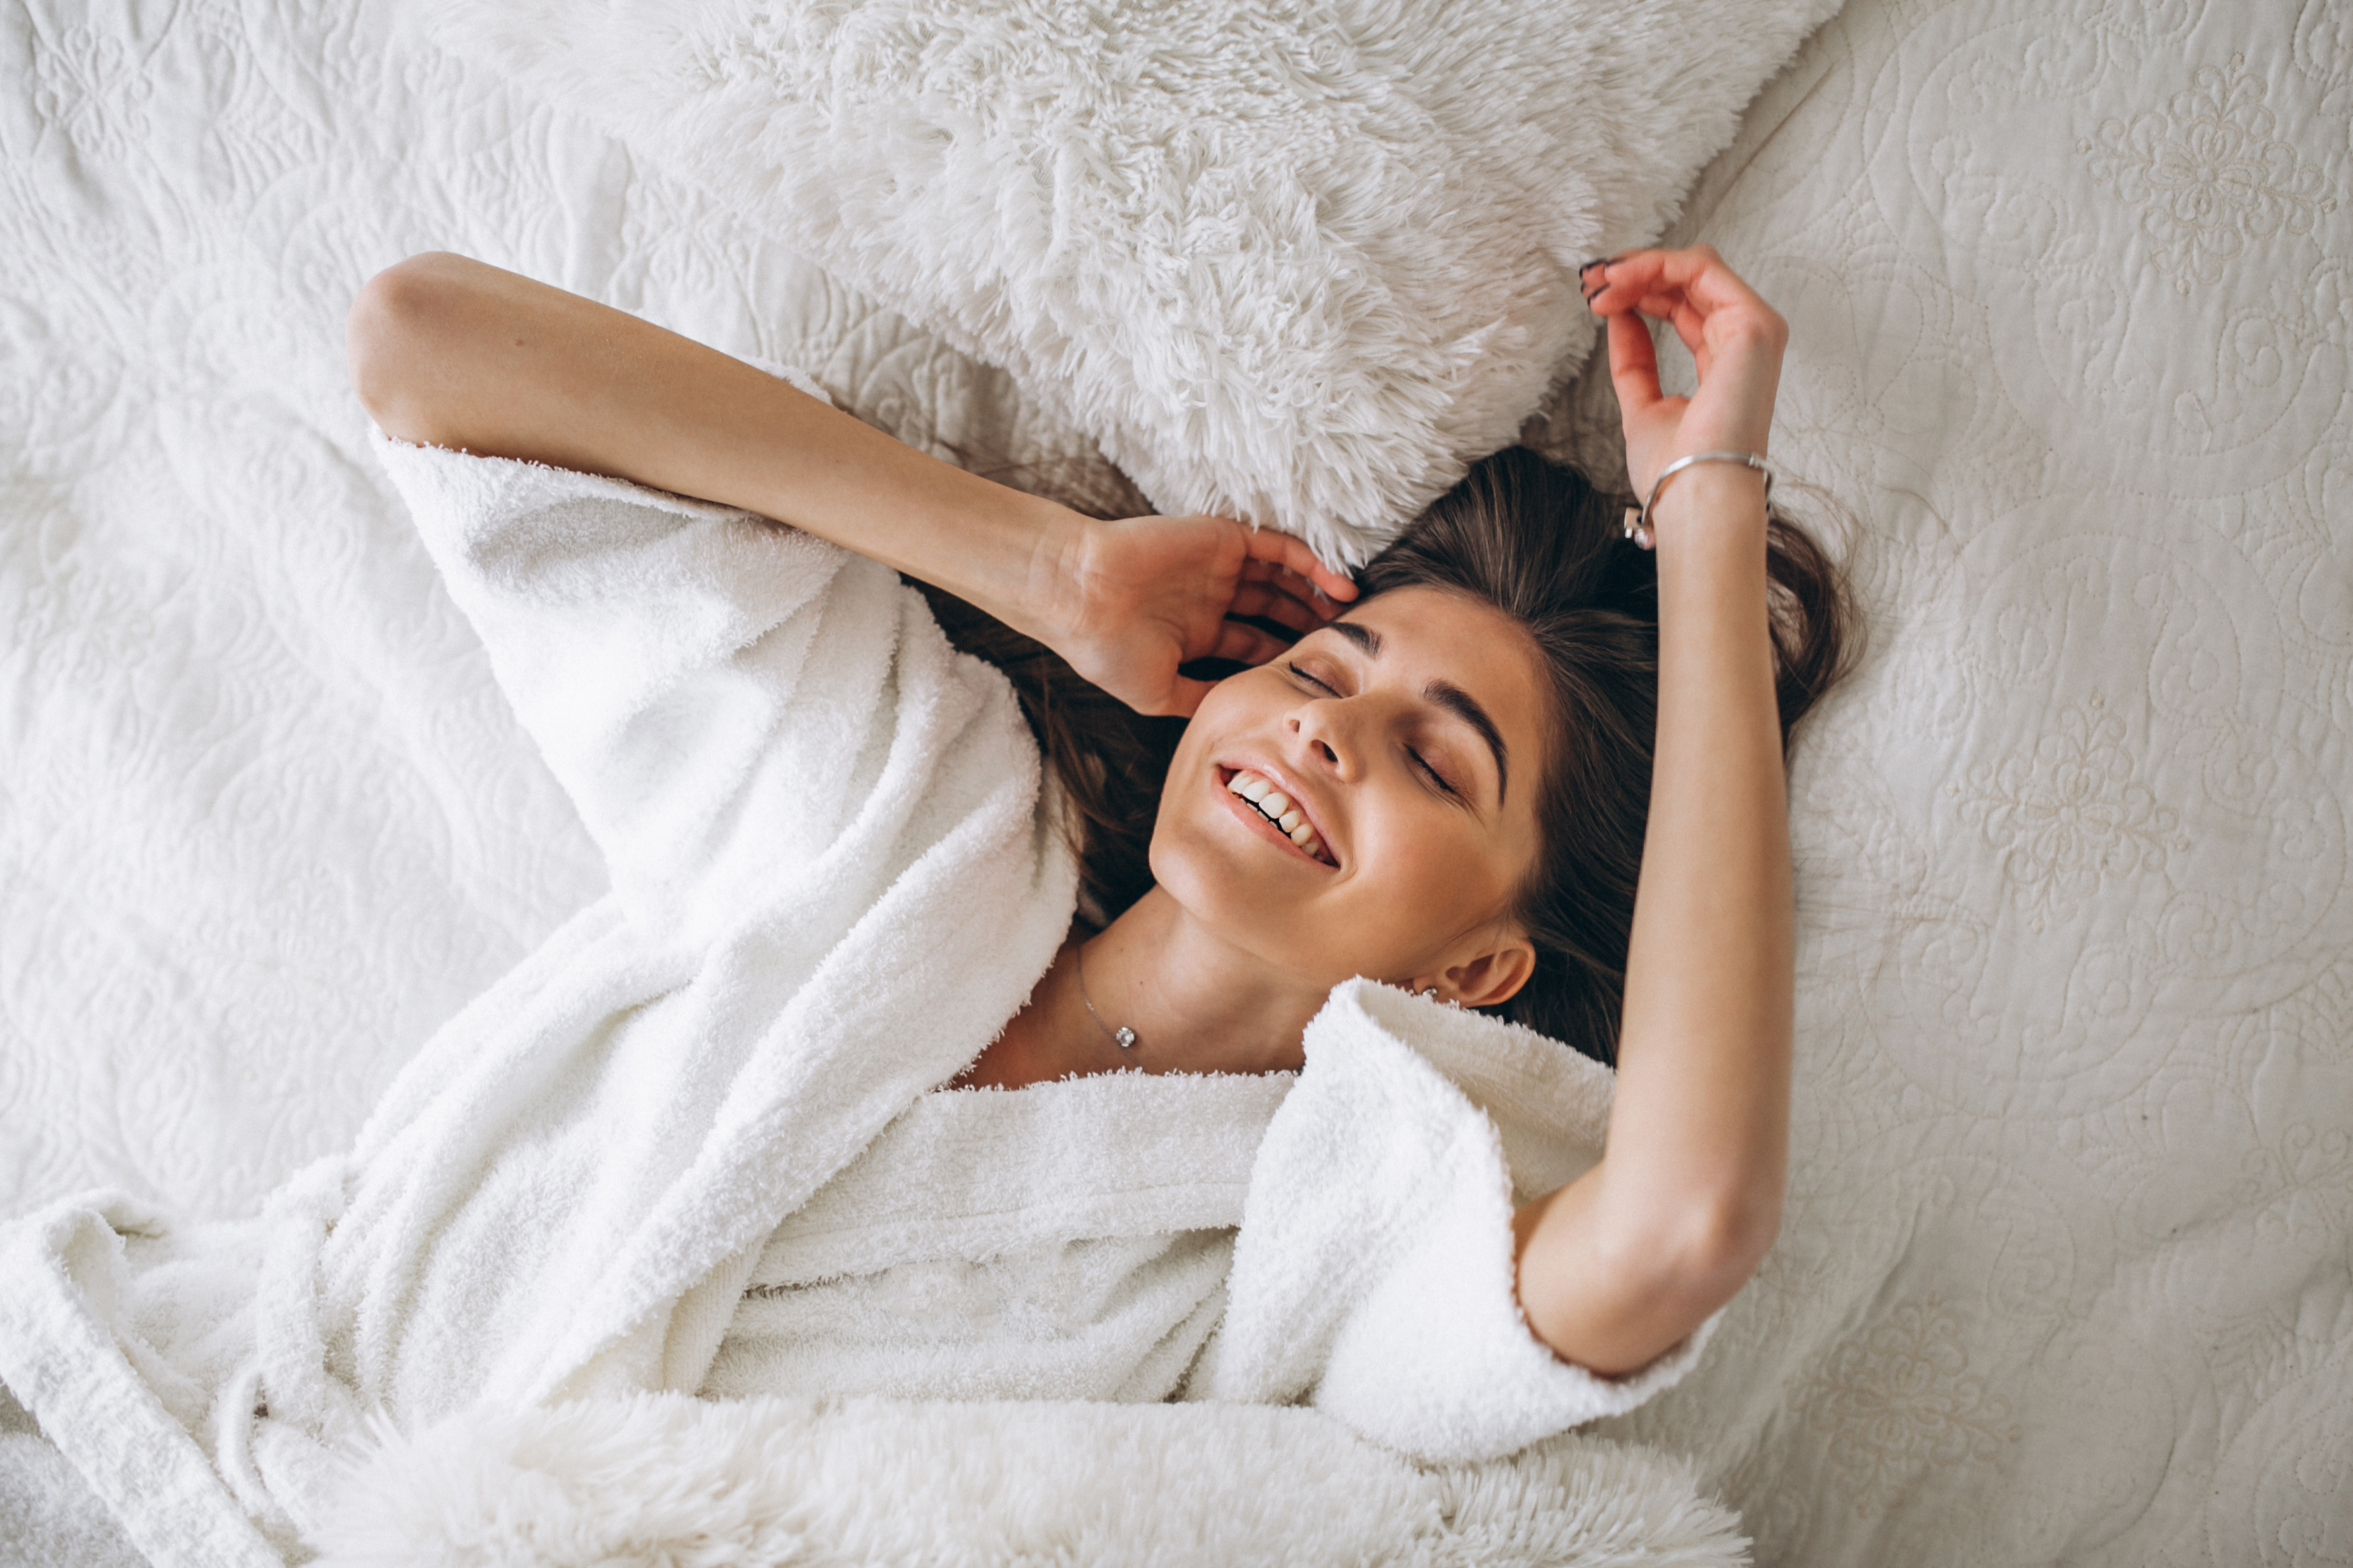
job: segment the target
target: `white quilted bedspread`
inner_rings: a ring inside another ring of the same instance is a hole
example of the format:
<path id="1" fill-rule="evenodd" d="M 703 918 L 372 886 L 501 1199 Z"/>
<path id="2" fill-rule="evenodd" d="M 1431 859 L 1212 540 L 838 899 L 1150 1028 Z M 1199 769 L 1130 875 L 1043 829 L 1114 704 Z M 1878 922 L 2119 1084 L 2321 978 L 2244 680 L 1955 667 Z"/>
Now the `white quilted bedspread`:
<path id="1" fill-rule="evenodd" d="M 1850 510 L 1873 647 L 1863 672 L 1803 735 L 1795 800 L 1806 930 L 1793 1198 L 1781 1245 L 1693 1377 L 1625 1425 L 1699 1457 L 1774 1564 L 2353 1563 L 2353 897 L 2346 888 L 2353 724 L 2353 12 L 2218 0 L 1855 0 L 1757 104 L 1685 220 L 1754 277 L 1794 326 L 1778 459 Z M 724 346 L 803 364 L 879 424 L 1083 489 L 1111 482 L 1081 443 L 1033 417 L 1015 390 L 476 72 L 392 37 L 389 5 L 0 0 L 0 1208 L 102 1182 L 213 1214 L 240 1211 L 295 1164 L 347 1142 L 383 1083 L 427 1033 L 596 888 L 586 840 L 505 710 L 365 447 L 341 353 L 341 311 L 370 271 L 415 249 L 456 247 L 604 298 Z M 1593 452 L 1598 395 L 1558 410 L 1554 440 Z"/>
<path id="2" fill-rule="evenodd" d="M 2353 7 L 2234 3 L 1854 0 L 1763 98 L 1692 199 L 1680 232 L 1715 244 L 1789 317 L 1792 340 L 1775 458 L 1854 512 L 1873 653 L 1861 678 L 1802 739 L 1793 804 L 1805 930 L 1792 1199 L 1780 1245 L 1698 1371 L 1624 1428 L 1702 1456 L 1773 1563 L 2341 1564 L 2353 1562 L 2353 913 L 2346 832 L 2353 795 Z M 1604 406 L 1593 398 L 1563 434 L 1587 440 Z"/>

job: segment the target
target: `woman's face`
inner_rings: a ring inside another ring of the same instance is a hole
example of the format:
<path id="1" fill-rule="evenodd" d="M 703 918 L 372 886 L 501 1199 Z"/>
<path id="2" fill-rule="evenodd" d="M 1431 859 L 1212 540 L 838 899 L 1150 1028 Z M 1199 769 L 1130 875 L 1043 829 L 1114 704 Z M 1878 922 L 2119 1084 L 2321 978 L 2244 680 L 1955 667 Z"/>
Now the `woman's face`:
<path id="1" fill-rule="evenodd" d="M 1303 637 L 1284 658 L 1219 681 L 1187 726 L 1167 777 L 1149 854 L 1155 879 L 1193 918 L 1324 988 L 1358 973 L 1396 983 L 1439 984 L 1447 995 L 1475 1005 L 1500 1001 L 1523 981 L 1532 957 L 1508 911 L 1538 852 L 1535 800 L 1544 749 L 1543 675 L 1536 648 L 1515 622 L 1481 601 L 1441 589 L 1395 589 L 1349 610 L 1344 619 Z M 1265 807 L 1300 814 L 1293 833 L 1269 820 Z M 1516 945 L 1520 955 L 1459 968 Z"/>

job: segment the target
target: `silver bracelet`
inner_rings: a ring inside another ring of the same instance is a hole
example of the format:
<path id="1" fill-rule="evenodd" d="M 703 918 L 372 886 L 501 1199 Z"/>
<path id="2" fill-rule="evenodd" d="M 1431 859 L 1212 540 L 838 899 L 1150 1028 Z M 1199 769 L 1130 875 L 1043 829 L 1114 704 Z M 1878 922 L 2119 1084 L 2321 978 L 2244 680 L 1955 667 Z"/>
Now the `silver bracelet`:
<path id="1" fill-rule="evenodd" d="M 1744 451 L 1720 450 L 1687 455 L 1666 465 L 1656 477 L 1648 496 L 1640 508 L 1627 507 L 1623 518 L 1623 537 L 1647 551 L 1654 548 L 1654 538 L 1650 521 L 1655 502 L 1669 479 L 1683 470 L 1696 464 L 1710 462 L 1736 463 L 1762 473 L 1765 479 L 1765 498 L 1768 504 L 1775 472 L 1760 456 Z"/>

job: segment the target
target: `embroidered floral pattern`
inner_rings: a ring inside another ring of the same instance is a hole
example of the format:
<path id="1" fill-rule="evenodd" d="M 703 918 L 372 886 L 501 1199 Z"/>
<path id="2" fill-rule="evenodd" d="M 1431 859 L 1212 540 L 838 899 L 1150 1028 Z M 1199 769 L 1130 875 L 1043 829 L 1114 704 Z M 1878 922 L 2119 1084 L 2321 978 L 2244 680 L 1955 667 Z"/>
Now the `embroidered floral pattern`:
<path id="1" fill-rule="evenodd" d="M 1932 1470 L 1968 1463 L 1992 1467 L 2022 1433 L 2006 1399 L 1990 1392 L 1985 1378 L 1972 1373 L 1956 1319 L 1933 1293 L 1921 1301 L 1903 1303 L 1861 1335 L 1839 1345 L 1811 1379 L 1802 1397 L 1809 1426 L 1831 1437 L 1829 1455 L 1838 1488 L 1862 1518 L 1898 1503 L 1906 1489 L 1927 1477 Z"/>
<path id="2" fill-rule="evenodd" d="M 66 29 L 58 44 L 36 48 L 33 106 L 41 118 L 59 127 L 79 149 L 120 159 L 147 138 L 149 128 L 145 107 L 154 92 L 119 38 L 98 34 L 85 26 Z"/>
<path id="3" fill-rule="evenodd" d="M 2104 710 L 2104 699 L 2095 691 L 2086 703 L 2063 711 L 2057 729 L 2041 737 L 2032 752 L 1971 768 L 1965 784 L 1947 787 L 1961 799 L 1964 816 L 1980 824 L 1987 844 L 2001 852 L 2017 908 L 2034 911 L 2032 929 L 2040 932 L 2048 919 L 2067 919 L 2110 878 L 2163 869 L 2168 849 L 2187 848 L 2176 810 L 2158 804 L 2150 789 L 2134 780 L 2135 762 L 2126 750 L 2124 722 Z"/>
<path id="4" fill-rule="evenodd" d="M 2242 1178 L 2233 1195 L 2240 1205 L 2253 1215 L 2255 1235 L 2267 1241 L 2325 1246 L 2353 1210 L 2353 1133 L 2337 1127 L 2320 1129 L 2301 1121 L 2289 1126 L 2274 1142 L 2247 1151 L 2241 1163 Z"/>
<path id="5" fill-rule="evenodd" d="M 2233 56 L 2228 68 L 2203 67 L 2160 113 L 2106 119 L 2077 149 L 2122 200 L 2141 209 L 2141 230 L 2153 245 L 2155 261 L 2186 294 L 2192 280 L 2212 284 L 2248 242 L 2281 233 L 2309 234 L 2317 216 L 2336 209 L 2324 173 L 2275 134 L 2276 117 L 2264 101 L 2264 81 L 2246 71 L 2244 56 Z"/>

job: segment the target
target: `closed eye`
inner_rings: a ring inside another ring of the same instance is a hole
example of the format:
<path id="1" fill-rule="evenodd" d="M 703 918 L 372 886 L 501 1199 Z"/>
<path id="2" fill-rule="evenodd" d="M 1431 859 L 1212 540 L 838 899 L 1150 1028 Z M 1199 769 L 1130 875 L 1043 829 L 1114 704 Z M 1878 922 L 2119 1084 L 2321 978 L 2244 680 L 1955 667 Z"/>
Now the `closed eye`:
<path id="1" fill-rule="evenodd" d="M 1496 776 L 1496 804 L 1501 807 L 1508 791 L 1508 753 L 1502 734 L 1483 706 L 1472 695 L 1451 681 L 1438 678 L 1424 684 L 1423 694 L 1432 703 L 1469 726 L 1482 741 L 1493 760 Z M 1380 658 L 1383 639 L 1374 628 L 1345 618 L 1328 623 L 1314 636 L 1326 631 L 1350 641 L 1367 659 Z M 1411 759 L 1448 795 L 1467 805 L 1471 801 L 1417 753 Z M 1334 689 L 1293 664 L 1289 668 L 1297 678 L 1330 692 Z"/>
<path id="2" fill-rule="evenodd" d="M 1408 747 L 1408 753 L 1414 763 L 1436 786 L 1451 796 L 1459 796 L 1459 791 L 1418 751 Z"/>
<path id="3" fill-rule="evenodd" d="M 1314 676 L 1295 662 L 1286 661 L 1285 668 L 1290 674 L 1302 681 L 1327 693 L 1337 695 L 1336 689 L 1328 683 Z"/>
<path id="4" fill-rule="evenodd" d="M 1412 763 L 1438 788 L 1450 796 L 1460 798 L 1460 791 L 1419 751 L 1408 746 L 1407 753 Z M 1294 661 L 1286 661 L 1285 668 L 1290 674 L 1303 683 L 1335 696 L 1338 692 L 1329 683 L 1314 676 Z"/>

